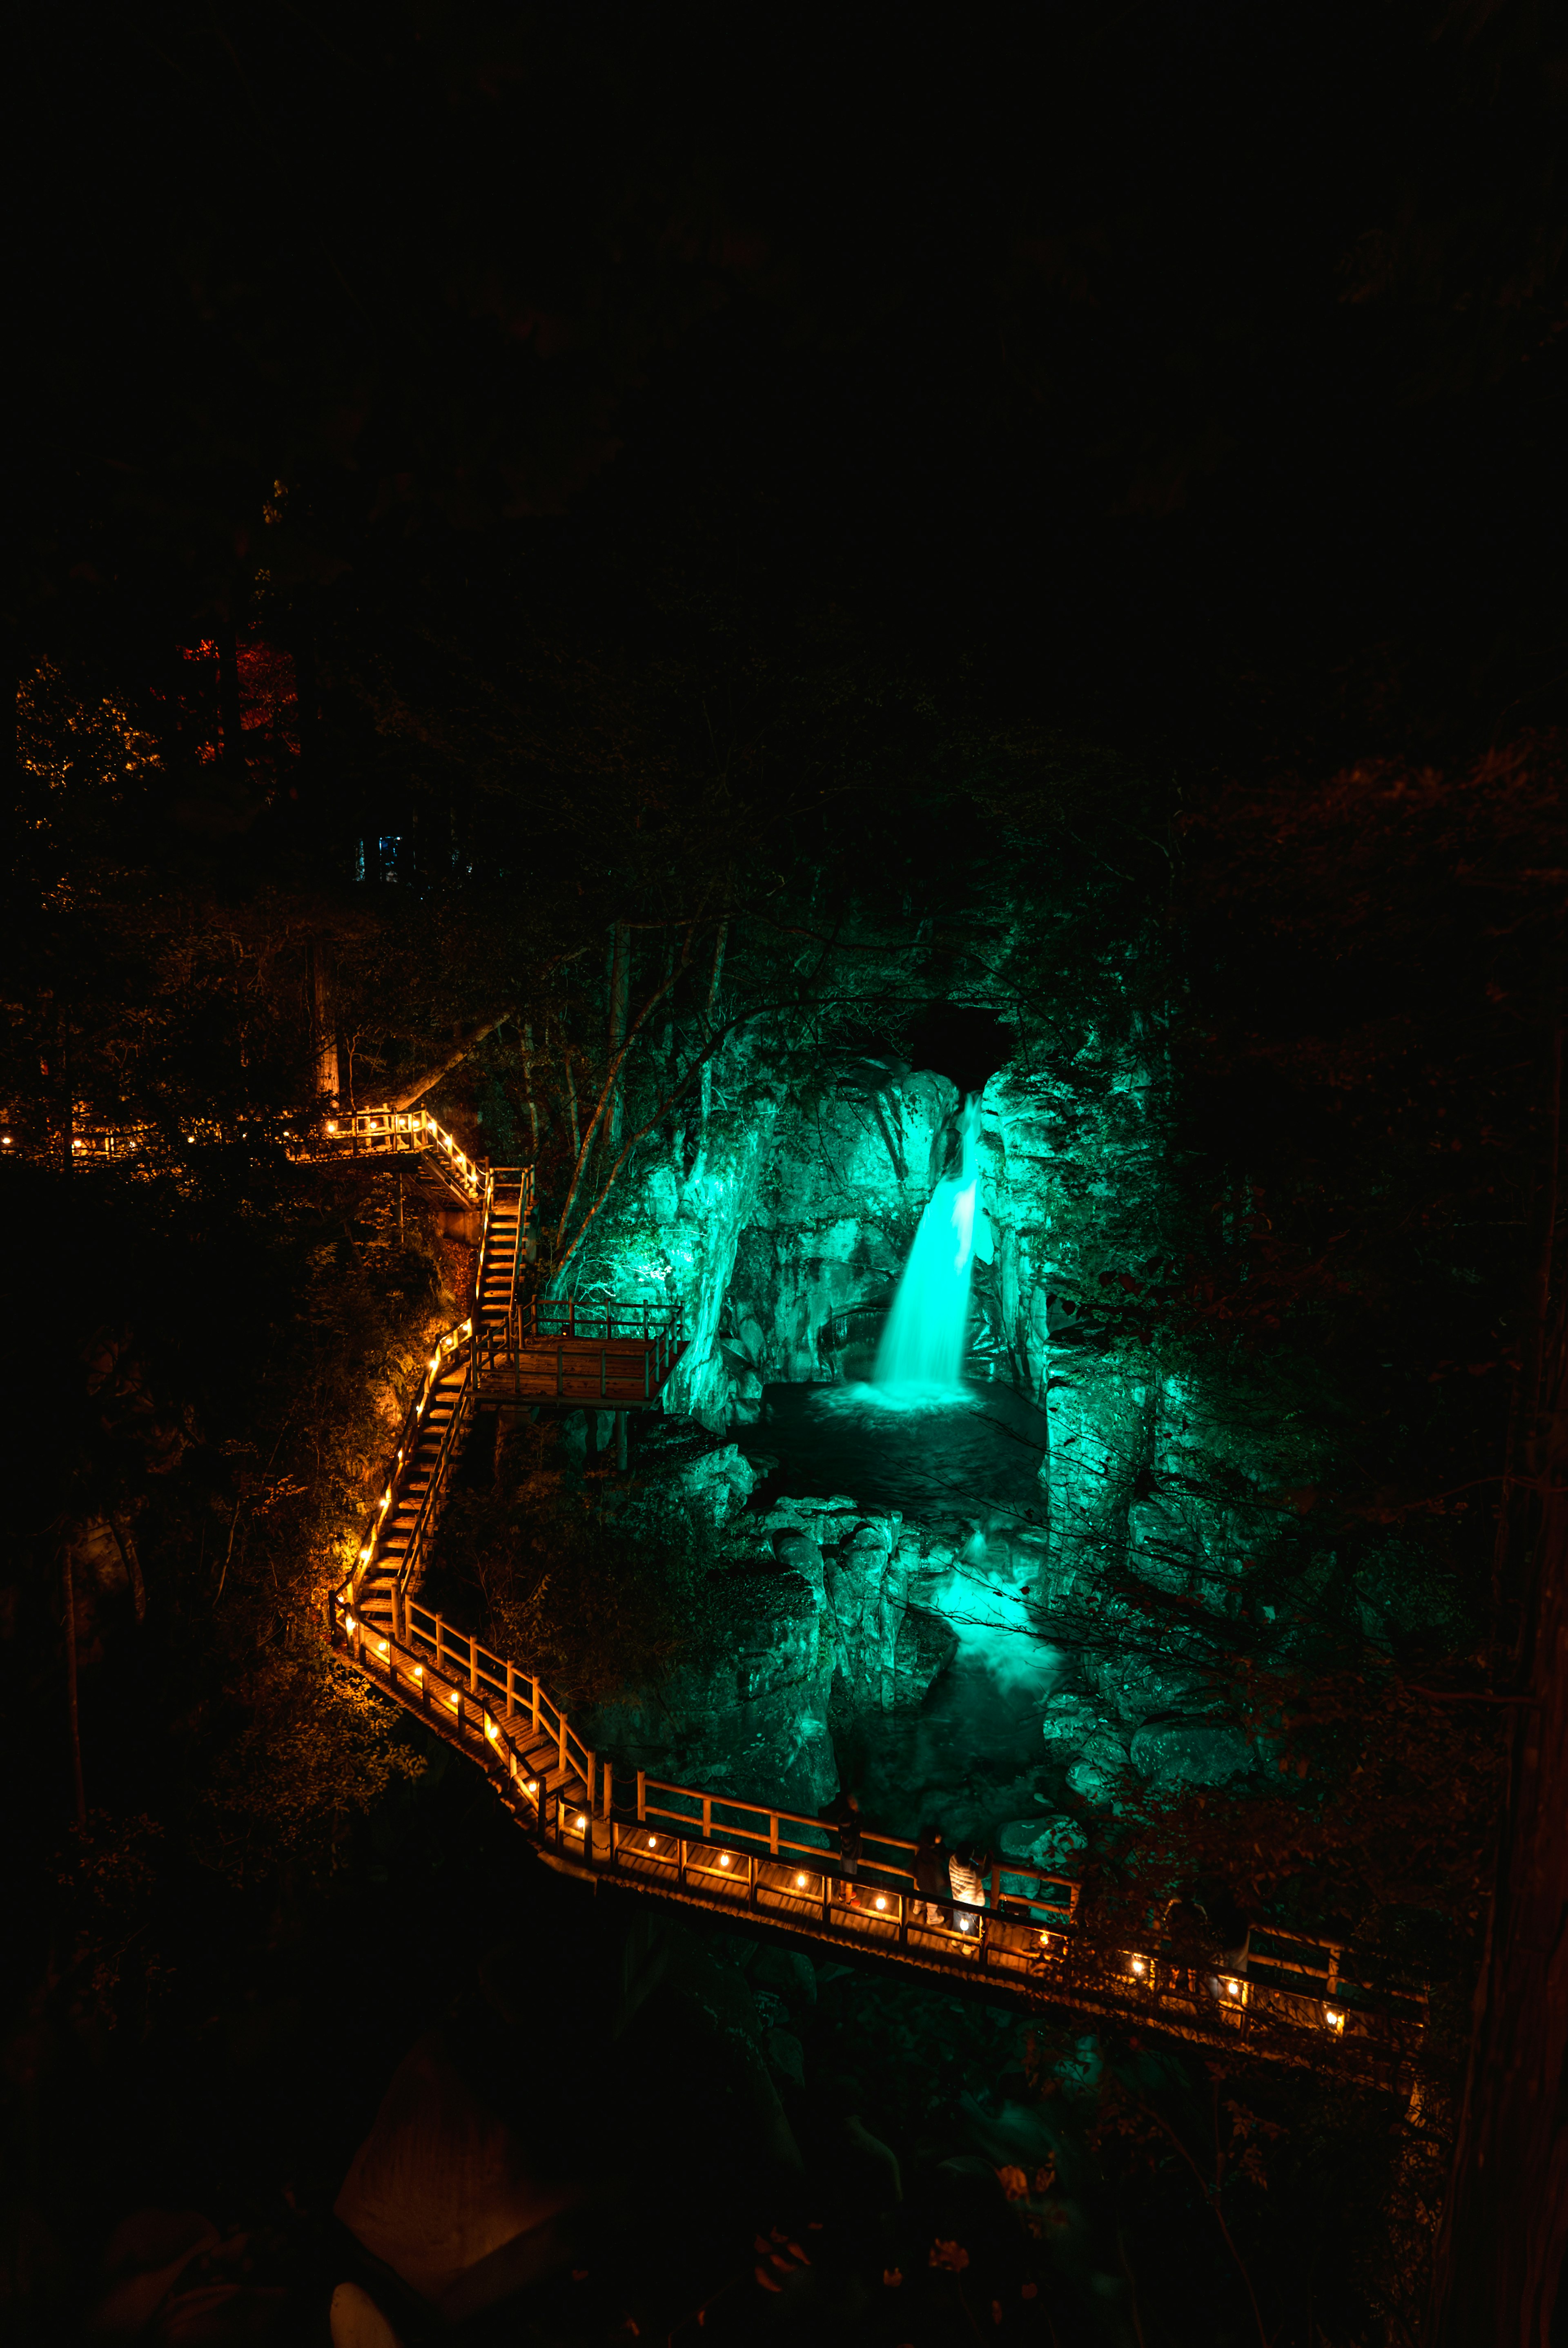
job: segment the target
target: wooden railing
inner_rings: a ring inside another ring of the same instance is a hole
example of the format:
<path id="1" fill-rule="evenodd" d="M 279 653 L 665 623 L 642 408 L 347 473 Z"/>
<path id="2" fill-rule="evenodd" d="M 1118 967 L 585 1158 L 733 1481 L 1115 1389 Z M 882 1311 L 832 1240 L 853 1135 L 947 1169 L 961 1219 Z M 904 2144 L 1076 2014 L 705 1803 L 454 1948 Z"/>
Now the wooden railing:
<path id="1" fill-rule="evenodd" d="M 363 1535 L 356 1561 L 339 1595 L 357 1606 L 364 1583 L 374 1575 L 387 1526 L 392 1522 L 415 1461 L 425 1424 L 443 1375 L 460 1361 L 466 1371 L 456 1395 L 453 1413 L 445 1429 L 397 1575 L 398 1593 L 416 1582 L 428 1553 L 441 1504 L 456 1466 L 474 1411 L 474 1322 L 470 1316 L 440 1337 L 425 1365 L 419 1387 L 405 1414 L 381 1498 Z"/>
<path id="2" fill-rule="evenodd" d="M 477 1205 L 483 1198 L 487 1170 L 464 1150 L 454 1136 L 424 1107 L 399 1110 L 385 1105 L 327 1117 L 311 1136 L 307 1145 L 373 1155 L 434 1151 L 443 1157 L 457 1184 Z"/>
<path id="3" fill-rule="evenodd" d="M 283 1119 L 271 1130 L 281 1133 L 287 1154 L 297 1159 L 340 1155 L 420 1153 L 429 1149 L 444 1159 L 458 1188 L 477 1205 L 482 1197 L 486 1169 L 428 1110 L 419 1107 L 401 1111 L 385 1106 Z M 105 1125 L 89 1121 L 75 1128 L 70 1144 L 73 1158 L 87 1162 L 155 1157 L 166 1138 L 163 1128 L 145 1122 L 128 1125 Z M 218 1144 L 235 1130 L 244 1130 L 253 1121 L 241 1118 L 231 1128 L 207 1117 L 178 1120 L 174 1129 L 186 1143 Z M 17 1137 L 7 1134 L 3 1147 L 15 1149 Z"/>
<path id="4" fill-rule="evenodd" d="M 1076 1882 L 1005 1857 L 995 1863 L 979 1902 L 927 1899 L 914 1877 L 915 1845 L 902 1838 L 864 1832 L 858 1868 L 845 1875 L 831 1826 L 783 1807 L 615 1768 L 576 1731 L 537 1678 L 409 1599 L 401 1599 L 389 1632 L 367 1624 L 340 1600 L 333 1617 L 337 1641 L 376 1684 L 487 1769 L 543 1857 L 569 1872 L 771 1926 L 970 1986 L 984 1985 L 1081 2013 L 1143 2024 L 1210 2047 L 1235 2048 L 1296 2064 L 1330 2058 L 1368 2082 L 1402 2086 L 1412 2077 L 1428 2024 L 1425 1991 L 1372 1984 L 1352 1966 L 1345 1943 L 1259 1927 L 1238 1970 L 1193 1969 L 1152 1934 L 1141 1948 L 1110 1943 L 1083 1931 Z"/>
<path id="5" fill-rule="evenodd" d="M 536 1295 L 530 1302 L 524 1326 L 528 1334 L 547 1342 L 559 1337 L 601 1344 L 620 1340 L 641 1341 L 677 1334 L 680 1315 L 669 1305 L 632 1300 L 605 1300 L 589 1303 Z"/>

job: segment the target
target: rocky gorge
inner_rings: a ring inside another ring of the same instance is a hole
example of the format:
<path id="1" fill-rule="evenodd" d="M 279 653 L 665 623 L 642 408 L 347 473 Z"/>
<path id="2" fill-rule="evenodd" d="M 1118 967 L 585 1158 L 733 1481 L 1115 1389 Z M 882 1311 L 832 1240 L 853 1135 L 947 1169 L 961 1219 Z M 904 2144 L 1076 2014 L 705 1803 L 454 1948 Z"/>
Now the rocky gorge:
<path id="1" fill-rule="evenodd" d="M 1307 1419 L 1214 1361 L 1183 1360 L 1104 1308 L 1139 1285 L 1127 1270 L 1158 1238 L 1173 1185 L 1152 1049 L 1085 1048 L 1076 1073 L 1033 1068 L 1005 1030 L 1011 1054 L 982 1084 L 973 1291 L 964 1392 L 911 1411 L 873 1383 L 875 1344 L 923 1205 L 953 1158 L 960 1094 L 952 1076 L 866 1060 L 802 1102 L 756 1053 L 733 1055 L 726 1098 L 695 1164 L 656 1163 L 608 1224 L 579 1292 L 666 1299 L 690 1336 L 641 1472 L 699 1502 L 743 1554 L 723 1577 L 723 1668 L 695 1665 L 602 1710 L 595 1732 L 627 1765 L 815 1814 L 850 1784 L 886 1830 L 912 1837 L 930 1818 L 954 1837 L 1040 1864 L 1065 1864 L 1132 1803 L 1242 1779 L 1268 1759 L 1234 1706 L 1236 1654 L 1285 1643 L 1278 1587 L 1333 1575 L 1335 1560 L 1303 1550 L 1299 1513 L 1283 1495 L 1315 1471 Z"/>

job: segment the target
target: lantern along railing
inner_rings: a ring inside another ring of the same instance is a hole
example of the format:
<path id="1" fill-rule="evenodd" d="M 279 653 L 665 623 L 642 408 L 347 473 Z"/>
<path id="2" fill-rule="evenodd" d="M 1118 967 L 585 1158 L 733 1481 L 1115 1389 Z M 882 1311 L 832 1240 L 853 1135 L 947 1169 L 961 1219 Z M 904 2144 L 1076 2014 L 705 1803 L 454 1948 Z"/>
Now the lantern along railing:
<path id="1" fill-rule="evenodd" d="M 425 1367 L 420 1385 L 405 1414 L 381 1497 L 364 1531 L 356 1560 L 339 1594 L 349 1604 L 357 1605 L 364 1584 L 376 1574 L 393 1529 L 406 1536 L 406 1547 L 397 1560 L 395 1586 L 399 1595 L 417 1579 L 428 1555 L 442 1502 L 456 1470 L 475 1409 L 473 1320 L 470 1316 L 438 1339 Z M 455 1368 L 463 1373 L 456 1386 L 447 1389 L 454 1406 L 440 1433 L 435 1457 L 424 1462 L 430 1473 L 415 1505 L 413 1525 L 405 1525 L 402 1503 L 421 1450 L 430 1412 Z"/>
<path id="2" fill-rule="evenodd" d="M 586 1741 L 533 1675 L 407 1598 L 398 1601 L 390 1630 L 364 1622 L 341 1596 L 333 1610 L 336 1636 L 361 1671 L 486 1768 L 548 1863 L 573 1873 L 784 1931 L 967 1985 L 989 1984 L 1028 2001 L 1155 2028 L 1202 2044 L 1298 2064 L 1329 2059 L 1372 2084 L 1404 2085 L 1424 2045 L 1425 1993 L 1372 1986 L 1348 1967 L 1345 1944 L 1259 1928 L 1248 1956 L 1231 1972 L 1180 1962 L 1153 1932 L 1143 1948 L 1110 1943 L 1084 1930 L 1075 1882 L 1006 1858 L 998 1861 L 978 1902 L 927 1899 L 914 1878 L 915 1844 L 866 1831 L 853 1879 L 840 1867 L 833 1828 L 800 1813 L 615 1767 Z"/>
<path id="3" fill-rule="evenodd" d="M 356 1560 L 343 1592 L 357 1606 L 365 1581 L 385 1569 L 384 1553 L 394 1538 L 405 1543 L 394 1562 L 394 1611 L 421 1580 L 441 1507 L 455 1471 L 477 1405 L 477 1365 L 497 1323 L 491 1317 L 481 1323 L 477 1311 L 444 1334 L 436 1344 L 405 1416 L 383 1483 L 382 1495 L 363 1533 Z M 478 1169 L 481 1222 L 478 1290 L 483 1294 L 489 1263 L 497 1186 L 518 1185 L 518 1225 L 509 1239 L 511 1258 L 500 1321 L 503 1327 L 516 1307 L 517 1252 L 531 1192 L 531 1169 Z M 431 1415 L 439 1399 L 452 1406 L 432 1453 L 428 1437 Z M 425 1478 L 412 1505 L 412 1523 L 404 1504 L 416 1471 Z"/>
<path id="4" fill-rule="evenodd" d="M 404 1110 L 385 1106 L 331 1112 L 323 1117 L 285 1117 L 268 1128 L 292 1158 L 305 1159 L 333 1156 L 436 1153 L 459 1188 L 476 1205 L 481 1200 L 487 1170 L 428 1110 L 419 1107 Z M 94 1117 L 84 1103 L 73 1121 L 70 1146 L 73 1158 L 87 1162 L 156 1156 L 174 1135 L 187 1144 L 215 1145 L 240 1131 L 258 1129 L 255 1121 L 241 1117 L 229 1126 L 209 1117 L 178 1119 L 169 1130 L 145 1121 L 108 1125 Z M 59 1137 L 37 1138 L 8 1131 L 1 1146 L 23 1155 L 59 1151 Z M 526 1177 L 529 1169 L 497 1169 L 504 1177 Z"/>
<path id="5" fill-rule="evenodd" d="M 409 1154 L 433 1150 L 444 1158 L 457 1184 L 476 1204 L 482 1199 L 487 1172 L 427 1110 L 418 1107 L 404 1110 L 386 1106 L 338 1113 L 326 1117 L 319 1128 L 320 1142 L 329 1149 L 346 1148 L 356 1154 Z"/>

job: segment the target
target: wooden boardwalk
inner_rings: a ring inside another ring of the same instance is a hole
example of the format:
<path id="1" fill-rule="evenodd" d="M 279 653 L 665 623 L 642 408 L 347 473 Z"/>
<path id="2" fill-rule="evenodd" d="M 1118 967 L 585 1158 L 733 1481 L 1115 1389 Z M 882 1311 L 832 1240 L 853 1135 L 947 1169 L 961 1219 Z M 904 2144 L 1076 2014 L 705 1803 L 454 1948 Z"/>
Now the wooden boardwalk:
<path id="1" fill-rule="evenodd" d="M 341 1593 L 333 1604 L 334 1643 L 370 1681 L 482 1767 L 545 1862 L 569 1876 L 625 1890 L 952 1988 L 1173 2035 L 1212 2051 L 1336 2070 L 1357 2082 L 1408 2095 L 1419 2071 L 1427 2033 L 1424 1994 L 1368 1984 L 1344 1945 L 1282 1932 L 1255 1932 L 1243 1972 L 1202 1974 L 1176 1962 L 1153 1934 L 1141 1946 L 1108 1945 L 1080 1929 L 1076 1884 L 1005 1859 L 993 1868 L 982 1904 L 927 1903 L 916 1891 L 911 1842 L 866 1833 L 856 1881 L 846 1882 L 837 1863 L 835 1830 L 816 1819 L 742 1800 L 724 1791 L 687 1787 L 622 1771 L 587 1746 L 539 1684 L 412 1600 L 398 1604 L 395 1627 L 379 1628 Z"/>
<path id="2" fill-rule="evenodd" d="M 912 1843 L 866 1833 L 855 1881 L 843 1875 L 832 1828 L 786 1810 L 622 1771 L 589 1748 L 537 1679 L 447 1625 L 416 1600 L 442 1506 L 477 1409 L 513 1402 L 625 1412 L 661 1407 L 661 1393 L 684 1348 L 672 1315 L 654 1306 L 518 1298 L 532 1169 L 482 1165 L 425 1110 L 364 1109 L 302 1129 L 296 1156 L 421 1155 L 483 1220 L 475 1311 L 436 1344 L 408 1408 L 354 1569 L 328 1603 L 328 1638 L 357 1672 L 485 1769 L 543 1860 L 560 1872 L 794 1938 L 910 1977 L 1173 2035 L 1213 2051 L 1336 2067 L 1357 2081 L 1407 2092 L 1418 2075 L 1428 2030 L 1423 1993 L 1366 1981 L 1341 1943 L 1255 1931 L 1244 1971 L 1220 1976 L 1194 1973 L 1151 1937 L 1142 1948 L 1111 1946 L 1082 1929 L 1075 1883 L 1010 1861 L 998 1862 L 979 1903 L 927 1902 L 915 1890 Z M 156 1158 L 156 1138 L 130 1132 L 81 1138 L 78 1158 Z"/>

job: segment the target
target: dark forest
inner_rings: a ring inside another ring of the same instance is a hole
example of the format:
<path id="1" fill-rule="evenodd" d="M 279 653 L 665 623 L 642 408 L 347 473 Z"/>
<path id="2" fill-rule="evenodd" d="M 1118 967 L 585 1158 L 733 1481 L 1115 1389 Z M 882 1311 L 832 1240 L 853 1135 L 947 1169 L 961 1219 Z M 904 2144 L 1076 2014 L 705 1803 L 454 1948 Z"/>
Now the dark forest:
<path id="1" fill-rule="evenodd" d="M 1546 2348 L 1568 2236 L 1568 1242 L 1564 1236 L 1564 47 L 1538 0 L 839 12 L 225 0 L 87 9 L 66 1 L 20 28 L 12 612 L 16 676 L 0 1056 L 13 1499 L 0 1565 L 5 1771 L 3 2327 L 17 2342 L 876 2343 L 876 2348 Z"/>

